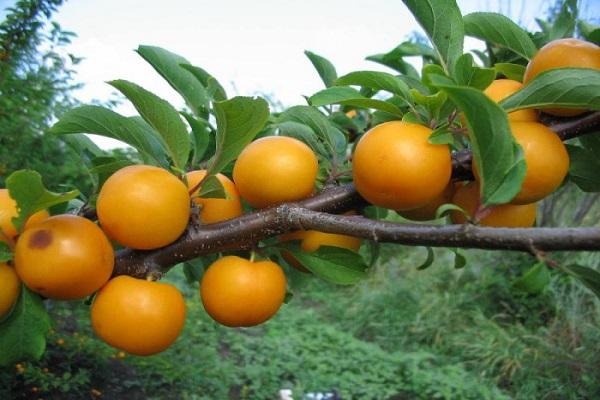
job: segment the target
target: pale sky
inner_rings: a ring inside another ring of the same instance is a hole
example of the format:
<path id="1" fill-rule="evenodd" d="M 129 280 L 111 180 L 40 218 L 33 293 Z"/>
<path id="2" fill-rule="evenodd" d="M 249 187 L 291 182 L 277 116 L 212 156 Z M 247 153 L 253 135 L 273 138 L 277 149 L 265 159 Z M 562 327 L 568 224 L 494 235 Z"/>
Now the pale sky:
<path id="1" fill-rule="evenodd" d="M 131 80 L 181 108 L 183 101 L 142 58 L 133 51 L 140 44 L 161 46 L 184 57 L 213 74 L 225 87 L 229 95 L 269 94 L 286 105 L 305 104 L 302 95 L 310 95 L 323 88 L 322 83 L 303 51 L 309 50 L 326 57 L 335 65 L 340 75 L 355 70 L 388 70 L 364 59 L 368 55 L 387 52 L 404 40 L 411 31 L 418 29 L 417 24 L 400 0 L 305 0 L 301 1 L 271 0 L 254 1 L 232 0 L 173 0 L 167 1 L 135 0 L 73 0 L 65 2 L 54 17 L 64 29 L 74 31 L 78 36 L 68 50 L 86 59 L 77 67 L 78 79 L 86 85 L 77 95 L 83 102 L 92 99 L 108 100 L 114 90 L 104 82 L 115 79 Z M 458 0 L 463 14 L 482 10 L 501 11 L 530 25 L 551 0 L 510 1 L 496 0 Z M 591 15 L 599 15 L 600 0 L 584 1 L 584 10 Z M 133 108 L 126 102 L 115 110 L 129 116 L 136 113 Z M 103 139 L 99 142 L 104 146 L 120 145 L 116 142 Z M 465 45 L 471 49 L 478 42 L 469 40 Z M 0 1 L 0 5 L 7 6 L 7 1 Z"/>

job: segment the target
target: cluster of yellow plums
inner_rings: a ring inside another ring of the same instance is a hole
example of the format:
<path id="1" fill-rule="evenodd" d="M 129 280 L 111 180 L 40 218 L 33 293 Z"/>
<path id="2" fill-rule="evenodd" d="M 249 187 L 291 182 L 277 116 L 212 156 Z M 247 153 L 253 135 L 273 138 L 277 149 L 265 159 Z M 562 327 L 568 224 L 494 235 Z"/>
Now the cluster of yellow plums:
<path id="1" fill-rule="evenodd" d="M 98 224 L 77 215 L 49 215 L 45 210 L 29 217 L 23 232 L 19 236 L 11 220 L 17 215 L 16 205 L 6 189 L 0 190 L 0 224 L 3 234 L 2 240 L 14 246 L 14 268 L 2 263 L 0 273 L 9 277 L 1 281 L 8 289 L 0 292 L 0 317 L 8 313 L 18 297 L 21 281 L 31 290 L 47 298 L 62 300 L 81 299 L 96 293 L 91 309 L 92 326 L 96 334 L 110 345 L 136 355 L 149 355 L 166 349 L 178 336 L 183 328 L 186 312 L 185 302 L 180 292 L 171 284 L 123 276 L 112 277 L 115 257 L 112 242 L 125 247 L 142 250 L 156 249 L 171 244 L 183 234 L 194 210 L 199 210 L 199 219 L 204 225 L 236 218 L 242 214 L 242 197 L 251 207 L 260 208 L 310 197 L 314 191 L 318 166 L 317 157 L 307 145 L 296 139 L 280 136 L 260 138 L 248 145 L 237 158 L 233 173 L 234 182 L 221 173 L 217 175 L 226 193 L 226 198 L 199 198 L 200 183 L 208 172 L 201 170 L 188 172 L 183 180 L 164 169 L 147 165 L 136 165 L 122 168 L 107 179 L 100 190 L 96 204 Z M 287 283 L 284 272 L 278 264 L 269 260 L 250 260 L 234 256 L 225 256 L 213 263 L 204 273 L 200 286 L 201 299 L 208 314 L 221 324 L 232 327 L 253 326 L 268 320 L 278 311 L 285 298 Z M 305 231 L 307 238 L 322 235 L 328 236 L 327 244 L 333 244 L 338 236 Z"/>
<path id="2" fill-rule="evenodd" d="M 472 182 L 450 182 L 452 167 L 449 146 L 429 144 L 428 139 L 432 131 L 427 127 L 398 121 L 388 122 L 375 127 L 365 134 L 357 144 L 353 160 L 353 176 L 356 187 L 360 194 L 372 204 L 396 210 L 404 217 L 414 220 L 434 220 L 439 205 L 452 203 L 462 208 L 468 215 L 454 210 L 450 216 L 453 223 L 464 223 L 468 219 L 477 219 L 480 225 L 498 227 L 531 227 L 536 221 L 536 203 L 555 191 L 563 181 L 569 169 L 569 156 L 560 138 L 549 128 L 538 122 L 538 110 L 526 109 L 513 112 L 508 115 L 511 131 L 515 140 L 523 149 L 527 170 L 521 190 L 510 203 L 484 210 L 480 210 L 479 176 L 476 169 L 473 170 L 476 179 Z M 495 80 L 484 92 L 491 99 L 498 102 L 519 90 L 539 74 L 550 69 L 565 67 L 582 67 L 600 70 L 600 46 L 576 39 L 560 39 L 551 42 L 540 49 L 527 66 L 523 82 L 506 79 Z M 587 110 L 551 108 L 542 111 L 559 116 L 575 116 Z"/>
<path id="3" fill-rule="evenodd" d="M 305 143 L 289 137 L 269 135 L 247 145 L 235 162 L 232 180 L 221 174 L 217 175 L 228 196 L 221 199 L 200 197 L 198 186 L 206 175 L 205 170 L 191 171 L 182 179 L 161 168 L 145 165 L 128 166 L 114 173 L 102 186 L 96 203 L 98 224 L 76 215 L 49 216 L 44 210 L 30 217 L 23 232 L 18 236 L 11 220 L 18 212 L 6 189 L 0 190 L 0 239 L 14 247 L 14 266 L 0 263 L 0 319 L 9 313 L 19 294 L 21 280 L 30 290 L 48 298 L 64 300 L 81 299 L 96 293 L 91 309 L 92 326 L 97 335 L 111 345 L 133 354 L 148 355 L 164 350 L 177 338 L 183 328 L 186 312 L 184 298 L 173 285 L 125 276 L 112 277 L 115 257 L 112 242 L 134 249 L 149 250 L 169 245 L 184 233 L 193 210 L 200 210 L 199 219 L 204 224 L 218 223 L 242 215 L 242 199 L 253 208 L 262 208 L 306 198 L 314 194 L 318 168 L 317 156 Z M 353 179 L 357 190 L 371 204 L 395 210 L 412 220 L 432 220 L 440 204 L 452 202 L 474 217 L 480 206 L 478 182 L 451 183 L 452 164 L 449 146 L 429 144 L 430 128 L 416 124 L 394 121 L 376 126 L 363 135 L 356 146 L 352 162 Z M 265 322 L 278 311 L 285 298 L 287 282 L 282 267 L 269 260 L 250 260 L 234 256 L 225 256 L 213 263 L 204 273 L 200 286 L 201 299 L 208 314 L 219 323 L 232 327 L 251 326 Z M 524 227 L 534 225 L 536 210 L 535 203 L 551 193 L 561 184 L 570 165 L 564 145 L 555 133 L 537 121 L 537 110 L 523 110 L 508 114 L 513 137 L 523 148 L 527 171 L 522 189 L 512 202 L 487 211 L 478 222 L 487 226 Z M 600 69 L 600 47 L 573 39 L 564 39 L 547 44 L 530 62 L 525 75 L 525 83 L 544 70 L 565 66 L 578 66 Z M 357 238 L 314 231 L 299 231 L 280 236 L 280 241 L 299 240 L 303 251 L 312 252 L 325 245 L 357 250 L 362 242 Z M 505 79 L 494 81 L 484 92 L 497 102 L 520 89 L 522 83 Z M 283 253 L 284 258 L 294 267 L 307 271 L 290 253 Z M 450 218 L 457 224 L 468 220 L 463 213 L 453 212 Z M 562 116 L 583 110 L 544 110 Z"/>

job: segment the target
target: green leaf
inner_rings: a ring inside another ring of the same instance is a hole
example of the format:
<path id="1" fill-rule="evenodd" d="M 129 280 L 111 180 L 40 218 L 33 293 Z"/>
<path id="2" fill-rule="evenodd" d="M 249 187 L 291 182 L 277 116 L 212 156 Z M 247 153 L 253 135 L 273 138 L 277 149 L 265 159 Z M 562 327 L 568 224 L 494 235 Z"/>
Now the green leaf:
<path id="1" fill-rule="evenodd" d="M 559 13 L 555 17 L 552 25 L 547 23 L 542 23 L 547 41 L 568 37 L 573 37 L 575 27 L 578 13 L 577 0 L 564 0 Z M 539 23 L 543 21 L 535 19 Z"/>
<path id="2" fill-rule="evenodd" d="M 449 131 L 447 127 L 443 127 L 434 130 L 430 135 L 428 139 L 429 143 L 434 144 L 442 144 L 451 145 L 455 143 L 454 137 L 451 131 Z"/>
<path id="3" fill-rule="evenodd" d="M 577 265 L 570 265 L 562 268 L 561 269 L 573 276 L 584 284 L 589 289 L 600 299 L 600 273 L 593 269 L 588 267 Z"/>
<path id="4" fill-rule="evenodd" d="M 490 204 L 503 204 L 511 200 L 515 196 L 511 193 L 517 193 L 519 192 L 526 173 L 527 168 L 525 160 L 524 161 L 523 151 L 520 145 L 516 143 L 513 143 L 513 153 L 515 156 L 515 162 L 505 175 L 492 199 Z"/>
<path id="5" fill-rule="evenodd" d="M 597 172 L 600 171 L 600 158 L 598 152 L 578 146 L 570 145 L 566 145 L 569 155 L 570 160 L 569 173 L 569 177 L 583 192 L 600 192 L 600 174 Z"/>
<path id="6" fill-rule="evenodd" d="M 467 86 L 472 76 L 472 72 L 474 68 L 474 60 L 471 54 L 466 53 L 458 58 L 454 72 L 453 77 L 457 84 Z"/>
<path id="7" fill-rule="evenodd" d="M 491 65 L 490 57 L 489 57 L 488 53 L 485 52 L 481 50 L 475 49 L 471 50 L 471 52 L 477 56 L 482 63 L 482 64 L 487 66 Z"/>
<path id="8" fill-rule="evenodd" d="M 206 198 L 225 199 L 229 198 L 226 191 L 221 182 L 215 175 L 210 175 L 205 178 L 198 194 L 198 197 Z"/>
<path id="9" fill-rule="evenodd" d="M 137 48 L 137 53 L 141 56 L 182 96 L 186 103 L 197 116 L 206 113 L 209 108 L 209 98 L 203 85 L 188 71 L 180 67 L 181 64 L 189 64 L 189 62 L 184 58 L 159 47 L 142 45 Z"/>
<path id="10" fill-rule="evenodd" d="M 222 101 L 227 100 L 227 95 L 225 90 L 219 82 L 213 76 L 203 69 L 199 67 L 183 63 L 185 64 L 179 64 L 182 68 L 190 72 L 205 88 L 208 96 L 215 101 Z"/>
<path id="11" fill-rule="evenodd" d="M 434 253 L 432 248 L 430 247 L 426 247 L 427 253 L 427 257 L 425 261 L 419 266 L 418 265 L 417 270 L 423 270 L 429 268 L 433 263 L 435 259 Z"/>
<path id="12" fill-rule="evenodd" d="M 381 220 L 387 217 L 389 213 L 389 210 L 385 208 L 370 205 L 370 206 L 365 207 L 362 212 L 365 217 L 376 220 Z"/>
<path id="13" fill-rule="evenodd" d="M 38 211 L 43 210 L 55 205 L 66 202 L 73 199 L 79 195 L 79 191 L 76 190 L 64 193 L 56 193 L 46 190 L 42 182 L 42 177 L 38 172 L 31 170 L 20 170 L 11 174 L 6 180 L 6 185 L 9 191 L 10 196 L 16 201 L 19 213 L 17 217 L 13 218 L 13 223 L 18 232 L 21 232 L 23 226 L 28 217 Z"/>
<path id="14" fill-rule="evenodd" d="M 209 123 L 202 119 L 198 119 L 188 113 L 183 112 L 182 114 L 190 126 L 192 131 L 192 147 L 193 154 L 191 164 L 194 168 L 199 162 L 204 160 L 206 156 L 213 156 L 215 149 L 215 136 Z M 212 149 L 212 153 L 208 151 Z"/>
<path id="15" fill-rule="evenodd" d="M 535 294 L 542 292 L 545 287 L 549 284 L 551 278 L 550 271 L 543 262 L 538 262 L 522 276 L 512 283 L 515 288 L 528 293 Z"/>
<path id="16" fill-rule="evenodd" d="M 186 281 L 190 284 L 198 283 L 201 279 L 208 265 L 215 261 L 217 255 L 212 255 L 208 257 L 197 258 L 183 263 L 183 271 L 186 278 Z"/>
<path id="17" fill-rule="evenodd" d="M 7 367 L 17 362 L 28 360 L 39 360 L 45 350 L 46 344 L 45 336 L 50 328 L 50 319 L 46 311 L 39 295 L 31 292 L 23 285 L 18 301 L 9 317 L 0 324 L 0 366 Z"/>
<path id="18" fill-rule="evenodd" d="M 101 157 L 97 157 L 91 160 L 93 167 L 88 171 L 91 173 L 97 175 L 97 183 L 98 187 L 102 187 L 103 183 L 113 174 L 120 169 L 133 164 L 130 160 L 121 158 L 103 156 Z"/>
<path id="19" fill-rule="evenodd" d="M 457 269 L 461 269 L 465 267 L 467 262 L 466 258 L 460 253 L 458 249 L 453 249 L 454 257 L 454 268 Z"/>
<path id="20" fill-rule="evenodd" d="M 453 72 L 455 63 L 463 52 L 464 28 L 462 16 L 459 8 L 454 0 L 403 0 L 403 2 L 410 10 L 433 44 L 444 70 L 448 73 Z"/>
<path id="21" fill-rule="evenodd" d="M 111 110 L 98 106 L 82 106 L 73 109 L 65 113 L 58 122 L 47 131 L 50 134 L 71 134 L 88 133 L 95 134 L 114 139 L 119 140 L 134 147 L 139 153 L 148 159 L 152 160 L 152 164 L 159 165 L 164 162 L 165 150 L 159 139 L 158 134 L 147 126 L 141 124 L 135 120 L 123 116 Z"/>
<path id="22" fill-rule="evenodd" d="M 422 124 L 424 123 L 423 119 L 420 115 L 413 112 L 408 112 L 403 115 L 402 120 L 404 122 L 418 124 Z"/>
<path id="23" fill-rule="evenodd" d="M 333 87 L 320 91 L 309 98 L 310 104 L 315 107 L 333 104 L 336 104 L 352 106 L 369 109 L 370 108 L 387 112 L 396 116 L 401 117 L 403 113 L 397 106 L 385 101 L 368 98 L 360 94 L 360 92 L 350 87 Z"/>
<path id="24" fill-rule="evenodd" d="M 419 91 L 415 89 L 411 89 L 411 93 L 414 99 L 416 104 L 422 105 L 424 107 L 429 111 L 432 116 L 436 117 L 446 101 L 448 97 L 446 93 L 442 91 L 436 93 L 431 95 L 422 95 Z"/>
<path id="25" fill-rule="evenodd" d="M 483 206 L 507 203 L 519 192 L 525 175 L 525 162 L 522 154 L 511 133 L 506 113 L 493 101 L 480 91 L 469 87 L 456 86 L 448 79 L 438 75 L 432 75 L 431 79 L 440 88 L 447 92 L 450 98 L 464 113 L 469 126 L 472 149 L 475 163 L 480 176 L 482 201 Z"/>
<path id="26" fill-rule="evenodd" d="M 429 88 L 422 82 L 420 78 L 418 79 L 407 76 L 398 76 L 399 79 L 406 83 L 406 84 L 410 89 L 414 89 L 418 90 L 421 94 L 426 95 L 432 94 Z"/>
<path id="27" fill-rule="evenodd" d="M 307 50 L 304 53 L 309 59 L 317 71 L 319 75 L 324 83 L 326 87 L 332 86 L 334 82 L 337 78 L 337 73 L 335 68 L 331 62 L 325 58 Z"/>
<path id="28" fill-rule="evenodd" d="M 311 106 L 293 106 L 286 110 L 277 118 L 276 123 L 280 124 L 287 121 L 297 122 L 305 125 L 311 128 L 316 135 L 325 143 L 329 151 L 325 155 L 330 156 L 336 153 L 340 154 L 345 153 L 346 147 L 346 139 L 344 133 L 317 109 Z"/>
<path id="29" fill-rule="evenodd" d="M 290 242 L 284 244 L 286 249 L 305 267 L 315 274 L 323 279 L 336 284 L 345 285 L 355 284 L 366 277 L 368 267 L 360 255 L 353 251 L 343 248 L 327 246 L 322 246 L 315 252 L 306 252 L 302 251 L 297 243 Z"/>
<path id="30" fill-rule="evenodd" d="M 560 68 L 546 71 L 538 75 L 523 88 L 499 103 L 507 112 L 527 108 L 548 108 L 552 107 L 579 108 L 590 110 L 600 110 L 600 71 L 586 68 Z"/>
<path id="31" fill-rule="evenodd" d="M 473 74 L 470 81 L 469 81 L 468 85 L 477 89 L 482 90 L 486 89 L 496 78 L 496 71 L 492 68 L 486 68 L 474 67 Z"/>
<path id="32" fill-rule="evenodd" d="M 184 170 L 190 154 L 190 136 L 187 131 L 186 127 L 176 109 L 166 101 L 141 87 L 131 82 L 123 80 L 116 80 L 108 83 L 118 90 L 130 100 L 144 120 L 160 134 L 165 149 L 172 160 L 176 168 Z"/>
<path id="33" fill-rule="evenodd" d="M 98 147 L 89 137 L 83 134 L 71 134 L 61 136 L 61 139 L 75 151 L 83 156 L 85 154 L 93 156 L 91 157 L 96 157 L 105 155 L 105 152 Z"/>
<path id="34" fill-rule="evenodd" d="M 442 67 L 436 64 L 428 64 L 423 66 L 422 71 L 422 81 L 425 86 L 429 88 L 434 92 L 439 91 L 431 81 L 431 76 L 438 76 L 436 75 L 444 76 L 448 76 L 445 72 Z"/>
<path id="35" fill-rule="evenodd" d="M 578 137 L 578 141 L 580 142 L 581 146 L 587 150 L 594 152 L 596 154 L 600 154 L 600 131 L 596 132 L 583 135 Z"/>
<path id="36" fill-rule="evenodd" d="M 471 217 L 467 211 L 466 211 L 462 208 L 454 204 L 450 203 L 446 203 L 446 204 L 441 205 L 436 211 L 435 219 L 439 219 L 445 216 L 452 211 L 456 211 L 461 213 L 467 217 L 467 219 L 471 219 Z"/>
<path id="37" fill-rule="evenodd" d="M 214 103 L 214 111 L 217 123 L 216 146 L 216 153 L 212 160 L 208 169 L 208 174 L 215 174 L 219 172 L 228 164 L 235 159 L 244 148 L 247 145 L 251 142 L 264 126 L 269 116 L 269 107 L 267 102 L 263 98 L 240 97 L 235 97 L 229 100 Z"/>
<path id="38" fill-rule="evenodd" d="M 583 37 L 588 41 L 597 44 L 595 45 L 600 45 L 600 26 L 592 24 L 582 20 L 578 22 L 579 29 Z"/>
<path id="39" fill-rule="evenodd" d="M 503 74 L 506 78 L 521 82 L 522 82 L 526 67 L 522 65 L 509 63 L 496 63 L 494 66 L 495 71 L 499 74 Z"/>
<path id="40" fill-rule="evenodd" d="M 529 60 L 536 54 L 537 48 L 525 30 L 515 23 L 509 18 L 501 14 L 489 12 L 474 12 L 463 17 L 465 31 L 466 35 L 471 36 L 496 45 L 507 48 L 519 55 Z"/>
<path id="41" fill-rule="evenodd" d="M 356 85 L 373 89 L 377 91 L 382 90 L 394 94 L 407 101 L 411 101 L 411 96 L 409 92 L 409 88 L 407 84 L 396 76 L 384 72 L 370 71 L 355 71 L 357 72 L 352 72 L 339 78 L 335 81 L 335 86 L 341 86 Z"/>
<path id="42" fill-rule="evenodd" d="M 425 59 L 431 62 L 436 62 L 438 59 L 436 54 L 431 47 L 421 43 L 415 43 L 407 40 L 387 53 L 373 55 L 366 57 L 367 60 L 376 62 L 389 67 L 399 72 L 404 75 L 407 75 L 413 78 L 418 78 L 418 73 L 410 62 L 404 61 L 402 57 L 409 56 L 421 56 Z"/>
<path id="43" fill-rule="evenodd" d="M 458 60 L 455 68 L 454 75 L 456 82 L 460 85 L 473 87 L 482 90 L 488 87 L 495 78 L 496 74 L 495 70 L 491 68 L 481 68 L 474 65 L 474 61 L 471 54 L 463 54 Z"/>
<path id="44" fill-rule="evenodd" d="M 313 151 L 325 157 L 329 156 L 329 153 L 319 139 L 319 137 L 315 131 L 309 126 L 303 123 L 292 121 L 283 121 L 276 124 L 275 126 L 279 131 L 279 135 L 292 137 L 298 139 L 310 146 Z"/>
<path id="45" fill-rule="evenodd" d="M 0 241 L 0 262 L 5 262 L 9 261 L 13 259 L 13 255 L 12 251 L 10 247 L 6 242 L 2 241 Z"/>

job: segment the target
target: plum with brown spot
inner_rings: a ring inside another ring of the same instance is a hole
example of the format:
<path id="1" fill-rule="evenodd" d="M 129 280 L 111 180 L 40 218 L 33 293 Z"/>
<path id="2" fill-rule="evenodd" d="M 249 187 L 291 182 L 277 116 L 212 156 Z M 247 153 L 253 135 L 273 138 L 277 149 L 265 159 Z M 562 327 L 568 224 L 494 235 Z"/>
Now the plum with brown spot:
<path id="1" fill-rule="evenodd" d="M 48 247 L 52 243 L 53 237 L 52 232 L 48 230 L 36 230 L 31 236 L 28 243 L 28 247 L 32 249 L 42 249 Z"/>
<path id="2" fill-rule="evenodd" d="M 15 248 L 15 268 L 17 273 L 26 286 L 48 298 L 67 300 L 83 298 L 95 292 L 107 282 L 113 271 L 114 259 L 114 254 L 112 246 L 100 228 L 92 222 L 84 218 L 72 215 L 59 215 L 47 219 L 25 230 L 19 239 Z"/>

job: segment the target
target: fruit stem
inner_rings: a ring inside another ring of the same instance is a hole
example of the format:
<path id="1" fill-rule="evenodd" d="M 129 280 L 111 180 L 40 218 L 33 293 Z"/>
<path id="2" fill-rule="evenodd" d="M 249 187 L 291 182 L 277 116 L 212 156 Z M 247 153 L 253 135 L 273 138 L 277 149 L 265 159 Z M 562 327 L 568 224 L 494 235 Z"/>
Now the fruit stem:
<path id="1" fill-rule="evenodd" d="M 150 282 L 155 282 L 161 279 L 162 275 L 162 274 L 160 271 L 152 270 L 148 272 L 148 273 L 146 276 L 146 280 Z"/>

